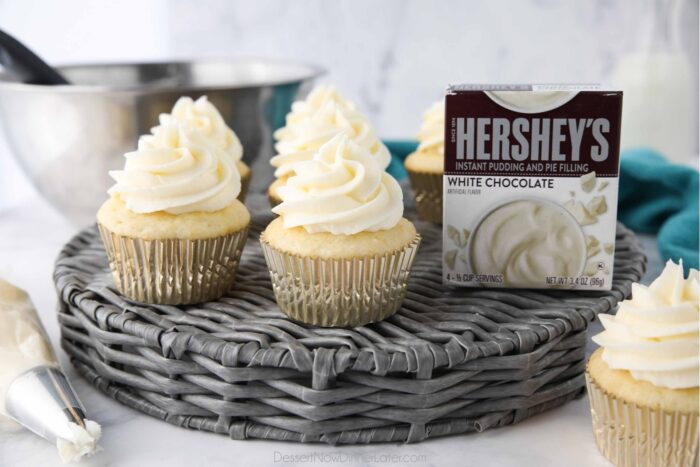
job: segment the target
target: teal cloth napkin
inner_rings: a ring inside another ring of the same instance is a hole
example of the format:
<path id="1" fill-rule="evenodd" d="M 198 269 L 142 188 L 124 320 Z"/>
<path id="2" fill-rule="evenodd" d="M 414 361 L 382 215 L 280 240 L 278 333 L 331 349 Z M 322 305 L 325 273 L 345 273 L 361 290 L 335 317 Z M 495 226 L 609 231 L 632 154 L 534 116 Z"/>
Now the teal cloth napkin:
<path id="1" fill-rule="evenodd" d="M 699 182 L 698 171 L 689 167 L 671 163 L 658 153 L 650 149 L 625 150 L 621 156 L 618 208 L 618 219 L 636 232 L 654 234 L 658 235 L 658 247 L 663 260 L 672 259 L 676 261 L 682 259 L 687 274 L 689 267 L 698 269 L 699 263 Z M 402 162 L 405 157 L 417 148 L 417 142 L 409 140 L 389 140 L 384 142 L 392 154 L 392 161 L 387 170 L 396 178 L 400 180 L 407 176 Z"/>
<path id="2" fill-rule="evenodd" d="M 620 184 L 618 202 L 618 219 L 634 231 L 658 235 L 658 247 L 663 260 L 671 259 L 677 261 L 682 258 L 685 271 L 692 267 L 697 269 L 699 265 L 699 227 L 700 223 L 699 204 L 699 172 L 692 168 L 670 162 L 658 153 L 650 149 L 641 148 L 622 152 L 621 156 L 620 173 Z"/>
<path id="3" fill-rule="evenodd" d="M 407 177 L 407 173 L 402 162 L 409 154 L 417 149 L 418 145 L 417 141 L 407 140 L 385 140 L 384 142 L 392 155 L 392 159 L 387 171 L 398 180 L 401 180 Z"/>

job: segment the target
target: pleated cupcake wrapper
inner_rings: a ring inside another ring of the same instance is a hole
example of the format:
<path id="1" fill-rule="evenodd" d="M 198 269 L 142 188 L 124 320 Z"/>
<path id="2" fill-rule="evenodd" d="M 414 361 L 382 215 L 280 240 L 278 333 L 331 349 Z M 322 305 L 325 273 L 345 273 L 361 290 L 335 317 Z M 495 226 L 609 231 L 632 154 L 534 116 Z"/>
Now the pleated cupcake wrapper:
<path id="1" fill-rule="evenodd" d="M 343 259 L 327 259 L 307 257 L 286 253 L 271 246 L 262 234 L 261 245 L 271 276 L 273 288 L 278 305 L 291 319 L 309 324 L 328 327 L 341 326 L 358 326 L 382 320 L 394 314 L 400 306 L 405 295 L 408 277 L 421 239 L 419 234 L 404 248 L 382 255 Z"/>
<path id="2" fill-rule="evenodd" d="M 594 435 L 598 448 L 607 459 L 618 467 L 649 466 L 696 466 L 698 462 L 698 414 L 657 410 L 621 400 L 603 390 L 586 371 L 586 382 L 591 408 Z"/>
<path id="3" fill-rule="evenodd" d="M 98 223 L 99 231 L 105 247 L 117 289 L 124 295 L 134 300 L 156 304 L 188 304 L 204 302 L 218 298 L 226 294 L 231 288 L 234 282 L 237 268 L 248 233 L 248 227 L 228 235 L 207 239 L 190 240 L 182 239 L 147 240 L 118 235 Z"/>
<path id="4" fill-rule="evenodd" d="M 420 219 L 438 224 L 442 224 L 443 202 L 443 175 L 441 174 L 419 172 L 407 170 L 416 202 L 416 206 Z"/>
<path id="5" fill-rule="evenodd" d="M 240 192 L 238 196 L 238 200 L 243 203 L 245 199 L 250 186 L 250 184 L 252 177 L 252 171 L 250 171 L 245 175 L 241 175 L 241 187 Z"/>

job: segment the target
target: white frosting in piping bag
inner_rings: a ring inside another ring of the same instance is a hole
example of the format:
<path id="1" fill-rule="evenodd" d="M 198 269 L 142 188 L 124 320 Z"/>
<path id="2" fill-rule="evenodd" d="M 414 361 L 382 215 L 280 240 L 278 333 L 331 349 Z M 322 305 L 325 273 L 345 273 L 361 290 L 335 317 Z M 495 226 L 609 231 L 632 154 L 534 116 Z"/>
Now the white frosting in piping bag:
<path id="1" fill-rule="evenodd" d="M 285 228 L 302 226 L 309 233 L 326 232 L 349 235 L 365 231 L 376 231 L 393 228 L 403 215 L 403 194 L 398 182 L 379 165 L 377 160 L 368 150 L 349 139 L 347 135 L 340 134 L 322 146 L 314 155 L 312 160 L 299 162 L 292 167 L 295 174 L 278 191 L 283 202 L 274 208 L 274 212 L 282 216 Z"/>
<path id="2" fill-rule="evenodd" d="M 605 330 L 592 338 L 595 342 L 604 348 L 602 358 L 613 369 L 628 370 L 635 379 L 647 381 L 657 386 L 675 389 L 697 387 L 700 379 L 700 306 L 698 270 L 691 269 L 688 279 L 684 279 L 682 266 L 669 261 L 663 272 L 649 287 L 633 283 L 631 299 L 622 302 L 616 315 L 599 315 Z"/>
<path id="3" fill-rule="evenodd" d="M 101 437 L 102 431 L 100 425 L 91 420 L 86 420 L 84 428 L 74 423 L 68 423 L 73 436 L 71 440 L 58 439 L 57 444 L 59 455 L 64 463 L 72 463 L 80 461 L 84 457 L 88 457 L 100 450 L 97 443 Z"/>
<path id="4" fill-rule="evenodd" d="M 10 385 L 17 376 L 34 367 L 44 365 L 57 366 L 57 361 L 34 307 L 28 295 L 22 290 L 0 279 L 0 413 L 5 414 L 5 396 Z"/>
<path id="5" fill-rule="evenodd" d="M 215 106 L 208 100 L 205 95 L 195 100 L 189 97 L 181 97 L 175 104 L 170 114 L 164 113 L 159 116 L 160 125 L 177 124 L 185 124 L 194 126 L 207 140 L 237 161 L 241 160 L 243 153 L 243 147 L 237 136 L 227 124 Z M 159 130 L 159 126 L 150 130 L 156 135 Z"/>
<path id="6" fill-rule="evenodd" d="M 58 367 L 55 355 L 29 296 L 22 290 L 0 279 L 0 414 L 7 415 L 5 402 L 8 390 L 13 382 L 27 371 L 39 366 L 49 366 Z M 57 446 L 60 456 L 64 462 L 75 462 L 86 456 L 93 454 L 98 448 L 97 443 L 101 434 L 101 427 L 95 421 L 85 420 L 85 429 L 72 422 L 67 422 L 72 434 L 72 439 L 57 439 Z"/>
<path id="7" fill-rule="evenodd" d="M 173 214 L 202 211 L 210 212 L 225 208 L 237 198 L 241 188 L 240 175 L 235 165 L 235 161 L 220 149 L 209 143 L 199 131 L 191 125 L 169 123 L 158 126 L 154 134 L 141 137 L 137 151 L 125 154 L 126 162 L 123 170 L 109 172 L 116 183 L 109 191 L 109 195 L 118 195 L 124 202 L 127 208 L 136 213 L 147 213 L 163 211 Z"/>

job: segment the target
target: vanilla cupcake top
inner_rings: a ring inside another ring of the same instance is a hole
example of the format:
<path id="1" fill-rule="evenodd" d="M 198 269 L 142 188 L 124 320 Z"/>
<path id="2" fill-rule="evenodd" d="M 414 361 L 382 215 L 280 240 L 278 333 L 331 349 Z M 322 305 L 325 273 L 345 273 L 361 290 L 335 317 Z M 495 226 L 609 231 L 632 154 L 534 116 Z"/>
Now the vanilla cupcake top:
<path id="1" fill-rule="evenodd" d="M 276 168 L 275 176 L 280 177 L 290 174 L 292 165 L 298 162 L 311 159 L 316 151 L 325 143 L 339 134 L 344 133 L 356 143 L 366 148 L 378 161 L 383 170 L 390 164 L 391 156 L 385 145 L 380 141 L 366 117 L 356 110 L 353 104 L 347 101 L 333 88 L 319 87 L 311 93 L 307 100 L 294 103 L 291 111 L 287 118 L 287 125 L 275 132 L 276 143 L 275 148 L 278 154 L 270 162 Z"/>
<path id="2" fill-rule="evenodd" d="M 442 156 L 444 152 L 445 118 L 445 108 L 444 99 L 433 104 L 429 109 L 424 112 L 422 124 L 417 137 L 419 141 L 418 152 L 423 153 L 429 153 Z"/>
<path id="3" fill-rule="evenodd" d="M 393 228 L 403 216 L 403 194 L 398 182 L 381 167 L 376 158 L 364 147 L 358 144 L 342 132 L 323 145 L 309 161 L 303 161 L 293 164 L 294 175 L 287 180 L 286 184 L 277 190 L 283 202 L 272 210 L 281 216 L 285 228 L 303 227 L 308 233 L 327 232 L 338 235 L 350 235 L 365 231 L 379 231 Z"/>
<path id="4" fill-rule="evenodd" d="M 629 371 L 635 379 L 647 381 L 657 386 L 675 389 L 698 387 L 700 376 L 700 333 L 700 304 L 698 270 L 691 269 L 688 279 L 684 279 L 682 266 L 668 261 L 661 275 L 648 287 L 638 284 L 632 285 L 632 298 L 622 302 L 616 315 L 599 315 L 605 331 L 593 337 L 593 341 L 604 348 L 602 358 L 610 368 Z"/>
<path id="5" fill-rule="evenodd" d="M 136 213 L 148 213 L 162 211 L 173 214 L 204 211 L 209 212 L 217 211 L 230 205 L 237 197 L 241 188 L 240 175 L 231 156 L 212 144 L 194 127 L 188 124 L 178 124 L 173 121 L 166 121 L 154 129 L 154 134 L 143 136 L 139 139 L 138 150 L 125 154 L 126 162 L 123 170 L 111 171 L 110 175 L 116 182 L 108 192 L 111 196 L 117 196 L 122 199 L 128 209 Z"/>
<path id="6" fill-rule="evenodd" d="M 164 113 L 159 116 L 160 125 L 152 129 L 152 133 L 156 133 L 160 126 L 171 123 L 188 124 L 195 127 L 209 142 L 222 150 L 236 161 L 241 160 L 243 153 L 243 147 L 235 132 L 230 128 L 214 105 L 204 96 L 200 96 L 196 101 L 189 97 L 180 97 L 170 113 Z"/>

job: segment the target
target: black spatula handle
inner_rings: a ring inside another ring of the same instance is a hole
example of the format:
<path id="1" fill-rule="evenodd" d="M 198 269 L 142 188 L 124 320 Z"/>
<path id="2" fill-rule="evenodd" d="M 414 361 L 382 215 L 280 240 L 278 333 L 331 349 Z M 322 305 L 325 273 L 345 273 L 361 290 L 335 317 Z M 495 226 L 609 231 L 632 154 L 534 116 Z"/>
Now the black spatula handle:
<path id="1" fill-rule="evenodd" d="M 70 84 L 58 71 L 49 65 L 24 45 L 13 37 L 1 30 L 0 31 L 0 64 L 10 72 L 19 76 L 24 82 L 32 84 L 55 85 Z"/>

